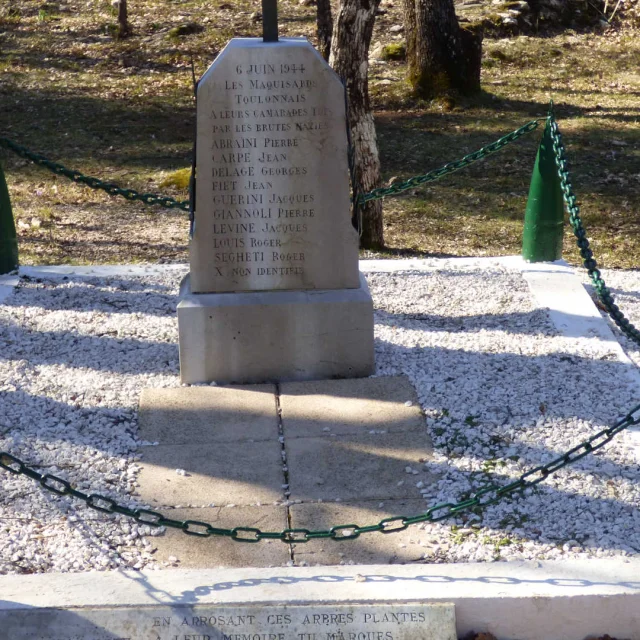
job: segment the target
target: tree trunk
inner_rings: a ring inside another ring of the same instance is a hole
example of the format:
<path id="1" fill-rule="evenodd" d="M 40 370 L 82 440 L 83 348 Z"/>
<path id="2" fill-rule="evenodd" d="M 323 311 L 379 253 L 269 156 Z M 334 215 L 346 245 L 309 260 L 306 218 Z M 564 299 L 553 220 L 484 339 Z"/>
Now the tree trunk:
<path id="1" fill-rule="evenodd" d="M 360 192 L 366 192 L 380 186 L 380 163 L 378 154 L 375 127 L 368 94 L 368 55 L 376 12 L 380 0 L 342 0 L 332 41 L 330 63 L 338 75 L 345 80 L 347 92 L 348 124 L 350 129 L 354 155 L 354 184 Z M 360 208 L 361 220 L 361 247 L 366 248 L 379 248 L 384 245 L 383 232 L 382 203 L 377 200 L 368 203 Z"/>
<path id="2" fill-rule="evenodd" d="M 331 0 L 317 0 L 317 28 L 318 44 L 321 55 L 328 61 L 330 56 L 333 27 L 331 4 Z"/>
<path id="3" fill-rule="evenodd" d="M 480 90 L 480 76 L 482 45 L 482 32 L 476 29 L 460 27 L 455 12 L 453 0 L 404 0 L 405 30 L 407 41 L 407 57 L 410 83 L 416 95 L 425 99 L 456 94 L 469 94 Z"/>
<path id="4" fill-rule="evenodd" d="M 118 37 L 126 37 L 129 33 L 128 17 L 127 4 L 127 0 L 118 0 L 118 18 L 117 16 L 118 24 Z"/>

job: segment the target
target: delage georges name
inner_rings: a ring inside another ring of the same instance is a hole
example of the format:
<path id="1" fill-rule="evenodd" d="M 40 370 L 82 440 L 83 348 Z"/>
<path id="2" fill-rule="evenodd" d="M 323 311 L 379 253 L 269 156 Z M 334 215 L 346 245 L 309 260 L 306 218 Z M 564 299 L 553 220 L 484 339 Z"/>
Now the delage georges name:
<path id="1" fill-rule="evenodd" d="M 287 152 L 274 150 L 298 149 L 300 145 L 300 139 L 295 137 L 277 138 L 266 137 L 262 139 L 254 137 L 222 138 L 212 140 L 212 162 L 220 165 L 211 167 L 211 178 L 222 178 L 251 177 L 257 176 L 254 161 L 259 164 L 259 175 L 266 177 L 273 176 L 305 176 L 308 172 L 307 167 L 286 166 L 282 167 L 265 166 L 275 163 L 286 163 L 291 161 Z M 260 141 L 264 150 L 259 150 L 254 158 L 250 150 L 258 150 Z M 322 123 L 310 123 L 309 130 L 312 125 L 318 129 L 322 128 Z M 241 125 L 241 127 L 257 127 L 269 125 Z"/>

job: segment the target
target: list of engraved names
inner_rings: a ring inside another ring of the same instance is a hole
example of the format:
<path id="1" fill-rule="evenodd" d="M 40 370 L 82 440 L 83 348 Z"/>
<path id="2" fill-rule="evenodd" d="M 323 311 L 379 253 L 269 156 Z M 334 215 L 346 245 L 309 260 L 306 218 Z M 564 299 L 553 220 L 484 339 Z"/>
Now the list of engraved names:
<path id="1" fill-rule="evenodd" d="M 214 101 L 209 112 L 210 131 L 212 219 L 210 245 L 214 253 L 214 265 L 218 276 L 304 276 L 308 236 L 314 232 L 314 222 L 317 218 L 320 194 L 312 174 L 316 169 L 316 151 L 321 150 L 323 134 L 331 127 L 332 110 L 317 103 L 313 94 L 320 89 L 309 64 L 274 62 L 261 64 L 239 63 L 233 65 L 234 76 L 215 83 L 215 91 L 223 94 L 222 107 Z"/>

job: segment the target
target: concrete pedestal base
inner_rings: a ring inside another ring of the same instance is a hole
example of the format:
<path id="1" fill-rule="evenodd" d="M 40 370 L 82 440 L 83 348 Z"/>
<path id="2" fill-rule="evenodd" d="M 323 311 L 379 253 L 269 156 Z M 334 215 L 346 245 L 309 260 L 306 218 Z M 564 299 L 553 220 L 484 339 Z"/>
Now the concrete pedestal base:
<path id="1" fill-rule="evenodd" d="M 246 383 L 363 377 L 373 374 L 375 369 L 373 338 L 373 304 L 365 279 L 360 274 L 360 287 L 355 289 L 192 294 L 188 275 L 181 286 L 178 314 L 181 379 L 183 383 L 215 382 L 224 383 Z"/>

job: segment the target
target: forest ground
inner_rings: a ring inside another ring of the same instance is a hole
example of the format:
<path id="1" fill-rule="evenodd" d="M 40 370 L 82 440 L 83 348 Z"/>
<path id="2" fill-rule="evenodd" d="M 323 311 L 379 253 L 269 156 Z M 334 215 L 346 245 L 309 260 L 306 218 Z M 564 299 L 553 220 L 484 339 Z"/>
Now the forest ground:
<path id="1" fill-rule="evenodd" d="M 7 0 L 0 9 L 0 134 L 71 168 L 140 191 L 160 192 L 184 200 L 187 191 L 171 184 L 173 173 L 190 165 L 195 120 L 191 60 L 199 77 L 231 36 L 260 36 L 257 2 L 214 0 L 130 0 L 131 37 L 115 38 L 115 11 L 107 0 Z M 410 97 L 405 63 L 374 60 L 370 68 L 370 88 L 377 127 L 384 183 L 427 172 L 497 139 L 533 118 L 544 117 L 552 98 L 568 152 L 572 180 L 597 259 L 609 268 L 640 268 L 640 31 L 630 23 L 619 22 L 615 27 L 484 38 L 481 94 L 469 100 L 423 102 Z M 0 149 L 16 218 L 22 264 L 167 262 L 188 261 L 188 223 L 186 213 L 128 202 L 68 181 Z M 519 254 L 529 182 L 542 128 L 468 169 L 384 202 L 386 251 L 367 256 L 472 256 Z M 305 35 L 314 40 L 316 8 L 294 0 L 280 0 L 280 35 Z M 401 0 L 383 0 L 371 47 L 403 41 Z M 568 228 L 565 237 L 565 259 L 575 263 L 578 257 Z M 464 16 L 466 4 L 458 5 L 459 14 Z"/>

